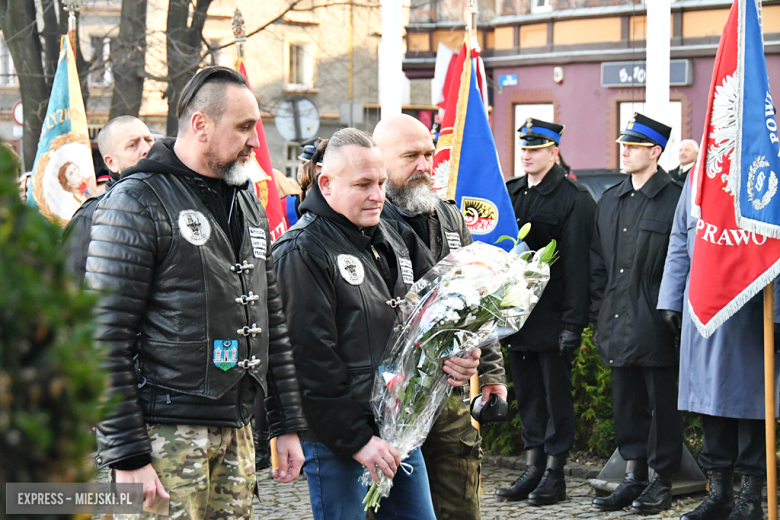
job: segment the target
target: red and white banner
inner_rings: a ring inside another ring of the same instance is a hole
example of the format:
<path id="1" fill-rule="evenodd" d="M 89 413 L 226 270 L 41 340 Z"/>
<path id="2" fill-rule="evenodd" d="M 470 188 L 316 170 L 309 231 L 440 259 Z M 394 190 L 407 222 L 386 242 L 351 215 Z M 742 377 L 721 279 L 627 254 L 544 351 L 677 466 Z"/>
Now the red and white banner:
<path id="1" fill-rule="evenodd" d="M 265 210 L 269 220 L 270 236 L 272 242 L 278 239 L 289 227 L 285 212 L 281 202 L 274 178 L 270 154 L 266 140 L 262 119 L 256 125 L 260 146 L 253 150 L 253 158 L 250 164 L 257 167 L 251 170 L 250 177 L 255 193 L 260 200 Z M 236 68 L 247 80 L 247 85 L 249 82 L 244 61 L 241 57 L 237 64 Z"/>
<path id="2" fill-rule="evenodd" d="M 771 118 L 774 126 L 774 113 L 766 81 L 746 80 L 750 72 L 759 69 L 764 60 L 761 44 L 752 52 L 745 53 L 745 41 L 760 39 L 760 29 L 752 0 L 739 0 L 734 2 L 722 36 L 715 61 L 700 155 L 690 179 L 693 215 L 698 218 L 691 262 L 688 302 L 691 317 L 705 339 L 780 273 L 780 240 L 738 227 L 735 212 L 735 195 L 739 196 L 740 180 L 750 175 L 754 177 L 748 187 L 757 192 L 767 186 L 772 195 L 772 174 L 767 167 L 765 173 L 749 167 L 750 173 L 742 171 L 740 158 L 759 142 L 772 140 L 766 129 L 764 117 Z M 777 160 L 765 153 L 761 158 L 744 157 L 761 167 L 764 162 Z M 756 98 L 760 101 L 758 118 L 749 116 L 756 113 Z M 746 19 L 746 12 L 757 19 Z"/>

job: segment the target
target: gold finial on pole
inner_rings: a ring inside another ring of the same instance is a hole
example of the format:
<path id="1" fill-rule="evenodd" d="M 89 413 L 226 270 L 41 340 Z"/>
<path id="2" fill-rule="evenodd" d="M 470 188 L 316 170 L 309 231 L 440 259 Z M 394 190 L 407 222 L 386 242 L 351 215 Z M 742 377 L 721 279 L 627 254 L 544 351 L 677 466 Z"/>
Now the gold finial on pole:
<path id="1" fill-rule="evenodd" d="M 65 4 L 64 10 L 68 12 L 68 34 L 71 47 L 75 56 L 77 39 L 76 30 L 76 17 L 75 13 L 79 11 L 79 7 L 81 3 L 81 0 L 65 0 Z"/>
<path id="2" fill-rule="evenodd" d="M 237 46 L 238 52 L 238 59 L 244 58 L 244 43 L 246 40 L 246 33 L 245 22 L 240 10 L 237 5 L 232 18 L 232 29 Z"/>
<path id="3" fill-rule="evenodd" d="M 467 10 L 465 13 L 466 17 L 467 29 L 469 40 L 476 34 L 477 26 L 477 19 L 478 11 L 477 0 L 469 0 L 469 5 Z"/>

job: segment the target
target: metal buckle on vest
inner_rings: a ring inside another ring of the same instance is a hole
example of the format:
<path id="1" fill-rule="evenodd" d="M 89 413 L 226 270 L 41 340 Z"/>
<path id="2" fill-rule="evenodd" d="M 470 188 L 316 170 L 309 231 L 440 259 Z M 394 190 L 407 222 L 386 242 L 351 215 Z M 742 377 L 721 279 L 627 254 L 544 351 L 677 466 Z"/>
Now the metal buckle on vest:
<path id="1" fill-rule="evenodd" d="M 234 273 L 240 274 L 246 271 L 253 269 L 255 267 L 254 264 L 250 264 L 245 260 L 244 259 L 243 264 L 234 264 L 234 265 L 230 267 L 231 272 L 236 272 Z"/>
<path id="2" fill-rule="evenodd" d="M 261 364 L 261 360 L 257 359 L 256 356 L 252 356 L 251 361 L 250 359 L 242 360 L 236 364 L 241 368 L 247 369 L 251 369 L 256 367 Z"/>
<path id="3" fill-rule="evenodd" d="M 393 308 L 400 306 L 404 299 L 400 297 L 386 301 L 386 304 Z"/>
<path id="4" fill-rule="evenodd" d="M 237 330 L 237 334 L 244 336 L 248 336 L 250 335 L 253 337 L 262 332 L 262 329 L 258 327 L 253 323 L 251 327 L 247 326 Z"/>
<path id="5" fill-rule="evenodd" d="M 259 300 L 259 295 L 255 295 L 251 290 L 248 295 L 242 295 L 239 297 L 235 298 L 235 301 L 240 304 L 245 305 L 248 303 L 251 305 L 254 305 L 254 302 Z"/>

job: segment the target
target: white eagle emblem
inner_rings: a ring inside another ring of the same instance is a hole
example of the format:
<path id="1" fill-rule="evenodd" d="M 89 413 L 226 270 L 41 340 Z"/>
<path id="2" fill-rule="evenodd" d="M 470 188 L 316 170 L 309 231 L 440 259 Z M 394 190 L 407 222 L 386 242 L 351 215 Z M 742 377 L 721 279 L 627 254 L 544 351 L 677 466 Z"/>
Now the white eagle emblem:
<path id="1" fill-rule="evenodd" d="M 722 181 L 726 183 L 725 192 L 733 193 L 731 178 L 727 173 L 723 174 L 723 163 L 726 158 L 730 160 L 735 147 L 737 134 L 737 104 L 738 100 L 737 81 L 732 75 L 725 77 L 722 84 L 716 88 L 712 109 L 710 123 L 712 130 L 708 137 L 711 141 L 707 151 L 706 170 L 708 177 L 713 178 L 720 174 Z"/>
<path id="2" fill-rule="evenodd" d="M 450 159 L 448 159 L 438 164 L 433 170 L 432 175 L 432 186 L 435 193 L 441 197 L 446 197 L 446 191 L 448 187 L 450 163 Z"/>

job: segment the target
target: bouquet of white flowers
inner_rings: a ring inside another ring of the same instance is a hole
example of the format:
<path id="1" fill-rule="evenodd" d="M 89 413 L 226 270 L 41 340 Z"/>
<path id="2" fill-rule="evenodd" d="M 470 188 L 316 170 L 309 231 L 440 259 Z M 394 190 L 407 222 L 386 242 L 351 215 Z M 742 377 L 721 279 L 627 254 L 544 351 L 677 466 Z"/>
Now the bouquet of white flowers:
<path id="1" fill-rule="evenodd" d="M 398 450 L 403 460 L 415 449 L 422 445 L 434 423 L 441 405 L 453 387 L 447 383 L 448 375 L 442 369 L 443 362 L 450 357 L 469 355 L 472 350 L 487 342 L 510 335 L 521 328 L 541 295 L 549 279 L 549 266 L 555 257 L 555 241 L 539 252 L 508 253 L 497 247 L 481 243 L 475 243 L 452 252 L 415 284 L 402 302 L 398 302 L 400 312 L 383 361 L 375 378 L 371 403 L 381 436 Z M 367 469 L 361 480 L 366 485 L 372 484 L 364 501 L 366 508 L 378 509 L 381 497 L 389 494 L 393 482 L 380 472 L 380 484 L 373 483 Z"/>

